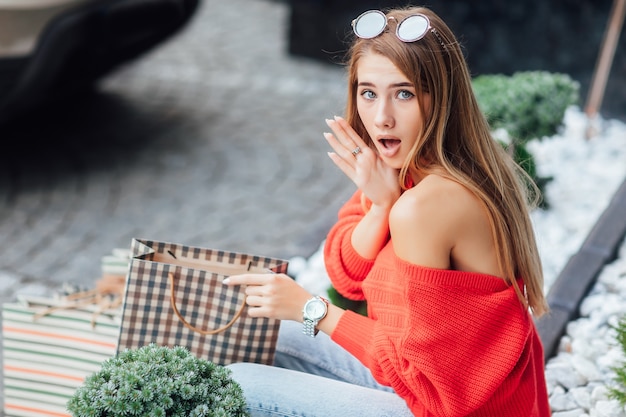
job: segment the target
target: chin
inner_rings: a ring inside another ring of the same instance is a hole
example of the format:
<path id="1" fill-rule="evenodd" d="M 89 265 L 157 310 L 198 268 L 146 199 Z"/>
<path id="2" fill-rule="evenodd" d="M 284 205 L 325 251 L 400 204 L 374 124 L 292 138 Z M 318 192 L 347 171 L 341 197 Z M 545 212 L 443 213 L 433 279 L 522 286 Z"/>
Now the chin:
<path id="1" fill-rule="evenodd" d="M 397 169 L 401 169 L 404 163 L 405 158 L 403 156 L 397 155 L 394 156 L 390 158 L 383 155 L 379 155 L 385 164 L 392 168 Z"/>

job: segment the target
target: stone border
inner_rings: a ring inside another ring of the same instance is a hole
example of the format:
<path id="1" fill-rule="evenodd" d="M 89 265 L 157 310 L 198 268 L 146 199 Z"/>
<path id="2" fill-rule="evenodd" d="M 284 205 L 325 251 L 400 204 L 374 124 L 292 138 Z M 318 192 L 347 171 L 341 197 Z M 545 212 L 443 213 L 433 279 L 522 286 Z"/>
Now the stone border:
<path id="1" fill-rule="evenodd" d="M 567 324 L 579 317 L 579 307 L 581 303 L 591 289 L 603 267 L 616 257 L 618 248 L 626 235 L 626 179 L 625 179 L 581 246 L 578 252 L 571 257 L 548 292 L 547 299 L 551 310 L 549 314 L 540 319 L 536 323 L 544 348 L 544 357 L 546 361 L 556 354 L 560 340 L 565 332 Z"/>

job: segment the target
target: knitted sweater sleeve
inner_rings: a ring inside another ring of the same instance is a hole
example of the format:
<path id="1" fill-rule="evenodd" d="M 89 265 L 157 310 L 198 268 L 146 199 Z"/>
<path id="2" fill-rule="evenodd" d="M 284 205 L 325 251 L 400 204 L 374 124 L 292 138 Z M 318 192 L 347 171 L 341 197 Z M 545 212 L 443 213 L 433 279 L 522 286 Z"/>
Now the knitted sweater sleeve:
<path id="1" fill-rule="evenodd" d="M 430 269 L 407 263 L 396 258 L 394 272 L 404 283 L 404 299 L 377 306 L 388 310 L 392 304 L 400 306 L 397 313 L 383 320 L 381 314 L 374 320 L 348 311 L 344 313 L 332 335 L 333 339 L 361 360 L 379 382 L 393 387 L 412 409 L 427 410 L 429 415 L 442 416 L 468 415 L 482 407 L 496 396 L 508 396 L 515 392 L 531 364 L 527 347 L 531 345 L 532 319 L 521 306 L 513 290 L 501 280 L 488 275 Z M 529 393 L 529 401 L 533 400 L 533 393 Z"/>
<path id="2" fill-rule="evenodd" d="M 325 265 L 330 279 L 335 289 L 346 298 L 354 300 L 363 300 L 362 283 L 374 264 L 374 260 L 369 260 L 362 257 L 354 250 L 351 241 L 352 232 L 365 213 L 361 203 L 361 192 L 357 190 L 339 211 L 337 223 L 329 231 L 324 248 Z"/>

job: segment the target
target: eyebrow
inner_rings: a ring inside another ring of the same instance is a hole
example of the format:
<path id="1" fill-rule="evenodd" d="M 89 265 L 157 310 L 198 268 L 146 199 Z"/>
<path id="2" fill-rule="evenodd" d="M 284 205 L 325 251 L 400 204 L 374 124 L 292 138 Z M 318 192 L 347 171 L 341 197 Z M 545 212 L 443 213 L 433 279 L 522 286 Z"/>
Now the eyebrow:
<path id="1" fill-rule="evenodd" d="M 410 82 L 400 82 L 398 83 L 394 83 L 389 86 L 390 87 L 396 88 L 401 87 L 414 87 L 414 84 Z M 375 84 L 370 82 L 360 82 L 359 81 L 358 86 L 367 87 L 375 87 Z"/>

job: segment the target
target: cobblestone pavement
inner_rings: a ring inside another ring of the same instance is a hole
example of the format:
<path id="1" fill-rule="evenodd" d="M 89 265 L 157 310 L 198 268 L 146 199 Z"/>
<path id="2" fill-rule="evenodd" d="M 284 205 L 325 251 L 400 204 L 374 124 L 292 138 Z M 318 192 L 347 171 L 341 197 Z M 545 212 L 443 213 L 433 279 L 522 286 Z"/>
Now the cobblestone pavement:
<path id="1" fill-rule="evenodd" d="M 287 55 L 288 3 L 268 0 L 205 0 L 189 25 L 168 42 L 105 78 L 93 96 L 33 119 L 11 131 L 1 133 L 0 174 L 0 302 L 10 301 L 18 291 L 43 292 L 67 282 L 90 286 L 100 277 L 100 258 L 116 247 L 128 248 L 132 237 L 142 237 L 219 249 L 248 252 L 275 257 L 309 256 L 318 248 L 340 205 L 354 188 L 325 154 L 329 148 L 321 133 L 327 129 L 323 118 L 342 113 L 344 104 L 344 74 L 341 68 Z"/>

